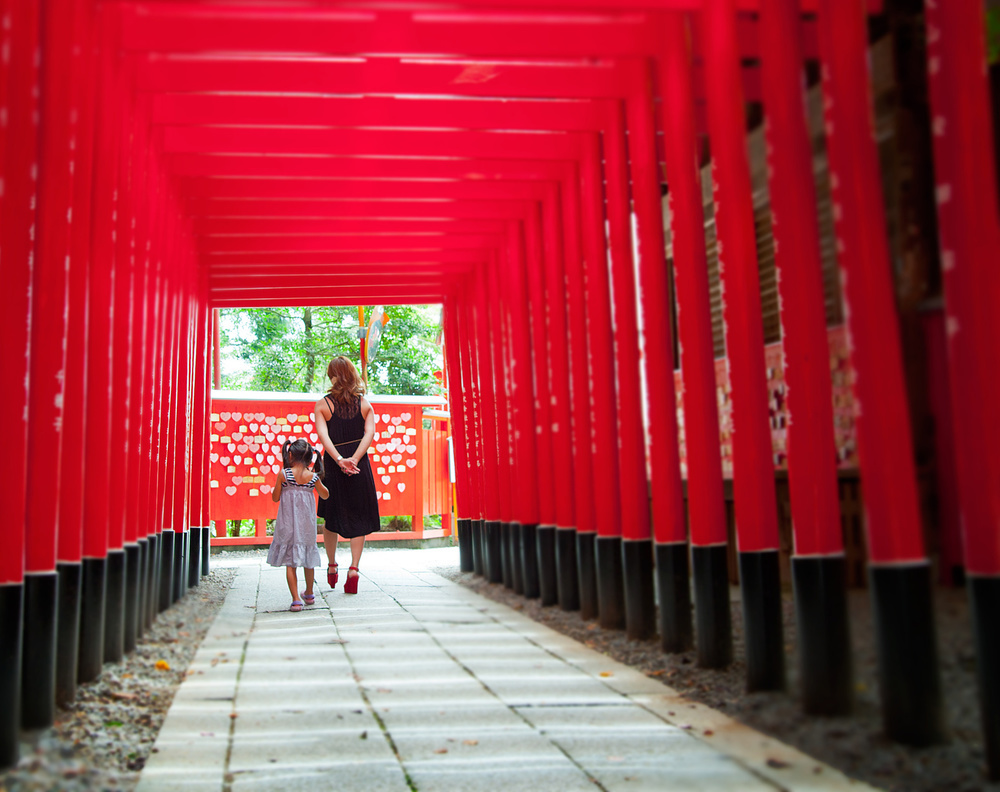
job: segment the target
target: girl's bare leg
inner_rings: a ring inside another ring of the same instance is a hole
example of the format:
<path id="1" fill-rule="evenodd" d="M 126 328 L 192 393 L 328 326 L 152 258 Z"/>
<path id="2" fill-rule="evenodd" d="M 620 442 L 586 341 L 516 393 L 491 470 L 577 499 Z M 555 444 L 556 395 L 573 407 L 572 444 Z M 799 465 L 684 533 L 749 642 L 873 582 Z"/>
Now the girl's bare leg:
<path id="1" fill-rule="evenodd" d="M 297 567 L 286 567 L 286 581 L 293 601 L 299 601 L 297 578 Z"/>
<path id="2" fill-rule="evenodd" d="M 315 569 L 310 567 L 304 568 L 305 588 L 304 596 L 310 596 L 313 592 L 315 573 Z"/>

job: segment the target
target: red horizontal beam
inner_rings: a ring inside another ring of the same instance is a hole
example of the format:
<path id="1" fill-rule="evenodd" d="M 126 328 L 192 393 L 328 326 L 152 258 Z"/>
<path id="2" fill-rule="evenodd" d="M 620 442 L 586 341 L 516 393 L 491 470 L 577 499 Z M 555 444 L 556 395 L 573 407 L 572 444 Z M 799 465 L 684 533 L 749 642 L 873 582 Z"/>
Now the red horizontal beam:
<path id="1" fill-rule="evenodd" d="M 272 289 L 266 296 L 218 295 L 209 292 L 209 307 L 216 308 L 299 306 L 377 304 L 431 304 L 441 302 L 445 294 L 439 290 L 415 291 L 397 290 L 388 285 L 382 289 L 369 287 L 352 287 L 343 290 L 321 289 L 303 289 L 283 291 Z"/>
<path id="2" fill-rule="evenodd" d="M 333 154 L 377 157 L 381 155 L 422 158 L 431 157 L 451 159 L 492 157 L 502 159 L 578 160 L 583 153 L 583 138 L 581 133 L 542 133 L 497 132 L 396 130 L 232 128 L 167 126 L 162 129 L 164 150 L 169 153 L 261 154 L 311 155 Z"/>
<path id="3" fill-rule="evenodd" d="M 336 218 L 401 219 L 429 218 L 450 219 L 521 219 L 534 204 L 522 201 L 391 201 L 340 201 L 318 202 L 314 201 L 224 200 L 206 200 L 189 201 L 188 210 L 193 217 L 264 219 L 269 218 L 332 219 Z"/>
<path id="4" fill-rule="evenodd" d="M 497 199 L 527 201 L 541 200 L 552 190 L 552 183 L 509 181 L 503 183 L 476 181 L 423 182 L 382 180 L 372 181 L 349 180 L 345 181 L 300 179 L 294 180 L 266 179 L 197 179 L 186 182 L 184 195 L 191 203 L 207 199 L 224 200 L 264 199 L 269 200 L 333 201 L 384 200 L 407 201 L 450 200 L 493 200 Z"/>
<path id="5" fill-rule="evenodd" d="M 466 250 L 491 249 L 502 243 L 503 237 L 499 234 L 492 235 L 468 234 L 429 237 L 415 234 L 408 235 L 396 234 L 394 239 L 366 236 L 344 236 L 328 237 L 292 235 L 277 237 L 263 235 L 231 237 L 204 237 L 198 245 L 203 260 L 213 265 L 243 261 L 246 255 L 266 255 L 273 252 L 304 254 L 313 253 L 347 253 L 353 251 L 385 252 L 418 251 L 425 253 L 447 250 Z"/>
<path id="6" fill-rule="evenodd" d="M 567 175 L 571 166 L 564 161 L 483 159 L 473 160 L 426 160 L 396 157 L 392 162 L 392 174 L 387 176 L 383 159 L 370 159 L 338 155 L 310 156 L 174 154 L 169 159 L 171 172 L 181 177 L 212 177 L 344 179 L 441 180 L 468 180 L 472 181 L 558 179 Z"/>
<path id="7" fill-rule="evenodd" d="M 449 265 L 465 265 L 481 263 L 484 259 L 482 251 L 446 249 L 428 252 L 411 250 L 393 251 L 371 250 L 359 250 L 339 252 L 307 252 L 293 251 L 271 252 L 257 252 L 238 255 L 203 257 L 202 261 L 210 264 L 214 271 L 226 268 L 242 268 L 249 273 L 254 268 L 282 266 L 291 264 L 340 268 L 355 267 L 369 267 L 373 264 L 391 263 L 406 271 L 418 265 L 460 271 L 462 267 Z"/>
<path id="8" fill-rule="evenodd" d="M 295 236 L 336 239 L 344 236 L 365 235 L 376 237 L 411 235 L 431 239 L 436 239 L 456 234 L 482 233 L 489 234 L 503 233 L 507 225 L 505 220 L 491 220 L 429 217 L 421 218 L 279 218 L 234 218 L 211 217 L 195 219 L 193 225 L 194 233 L 202 237 L 225 238 L 267 237 L 277 239 Z"/>

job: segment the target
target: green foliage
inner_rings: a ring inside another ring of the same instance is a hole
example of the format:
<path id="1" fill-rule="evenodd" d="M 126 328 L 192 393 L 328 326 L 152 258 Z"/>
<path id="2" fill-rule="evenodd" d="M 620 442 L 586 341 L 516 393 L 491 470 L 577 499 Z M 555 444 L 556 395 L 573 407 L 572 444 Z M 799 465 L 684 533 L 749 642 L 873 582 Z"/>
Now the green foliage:
<path id="1" fill-rule="evenodd" d="M 222 385 L 226 389 L 272 391 L 318 392 L 327 389 L 326 366 L 332 357 L 343 354 L 353 360 L 360 370 L 357 310 L 354 306 L 308 308 L 298 307 L 255 309 L 226 309 L 221 312 Z M 440 388 L 433 372 L 443 365 L 438 339 L 440 330 L 440 306 L 406 306 L 386 307 L 390 321 L 385 327 L 376 358 L 369 369 L 369 391 L 376 394 L 407 395 L 427 395 L 440 393 Z M 374 306 L 365 306 L 366 322 L 370 317 Z"/>

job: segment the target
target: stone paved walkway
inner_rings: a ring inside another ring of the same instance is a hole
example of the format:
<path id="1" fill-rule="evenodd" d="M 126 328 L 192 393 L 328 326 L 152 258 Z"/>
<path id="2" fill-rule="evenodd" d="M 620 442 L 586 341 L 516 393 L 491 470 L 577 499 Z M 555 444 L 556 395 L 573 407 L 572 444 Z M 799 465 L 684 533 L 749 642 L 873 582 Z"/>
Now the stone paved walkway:
<path id="1" fill-rule="evenodd" d="M 292 614 L 283 572 L 256 559 L 215 557 L 213 563 L 239 565 L 233 587 L 181 685 L 140 780 L 138 792 L 280 791 L 343 790 L 363 792 L 514 792 L 620 790 L 812 790 L 871 789 L 704 706 L 692 704 L 659 683 L 521 615 L 434 574 L 430 569 L 458 562 L 457 549 L 440 550 L 370 550 L 364 556 L 359 594 L 352 597 L 319 582 L 317 605 Z"/>

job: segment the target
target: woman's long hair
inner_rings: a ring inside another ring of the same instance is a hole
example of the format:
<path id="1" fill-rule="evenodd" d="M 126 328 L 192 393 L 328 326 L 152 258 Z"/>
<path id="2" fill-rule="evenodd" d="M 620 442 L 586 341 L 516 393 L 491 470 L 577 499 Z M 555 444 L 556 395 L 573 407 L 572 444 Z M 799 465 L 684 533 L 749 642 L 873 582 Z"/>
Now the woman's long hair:
<path id="1" fill-rule="evenodd" d="M 327 376 L 331 382 L 331 387 L 329 393 L 334 402 L 345 404 L 351 404 L 365 393 L 365 387 L 352 361 L 343 355 L 331 359 L 327 369 Z"/>

